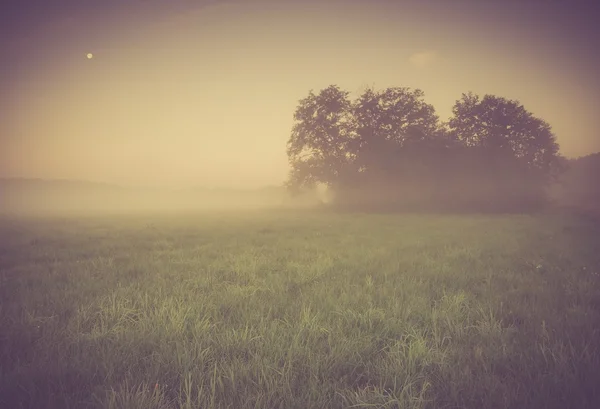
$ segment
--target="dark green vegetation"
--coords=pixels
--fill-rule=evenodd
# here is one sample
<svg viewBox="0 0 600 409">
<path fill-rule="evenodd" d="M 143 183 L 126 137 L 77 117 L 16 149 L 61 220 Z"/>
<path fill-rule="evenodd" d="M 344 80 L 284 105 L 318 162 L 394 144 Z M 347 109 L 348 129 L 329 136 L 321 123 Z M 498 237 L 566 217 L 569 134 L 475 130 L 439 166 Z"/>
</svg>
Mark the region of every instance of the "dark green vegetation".
<svg viewBox="0 0 600 409">
<path fill-rule="evenodd" d="M 0 408 L 351 408 L 600 408 L 600 276 L 600 226 L 568 215 L 504 216 L 379 215 L 271 212 L 240 214 L 53 219 L 1 219 L 0 233 Z"/>
<path fill-rule="evenodd" d="M 337 205 L 358 209 L 422 210 L 476 212 L 518 212 L 541 208 L 547 201 L 547 190 L 563 170 L 564 161 L 559 154 L 559 146 L 550 125 L 543 120 L 535 117 L 517 101 L 491 95 L 480 97 L 471 93 L 463 94 L 453 107 L 453 115 L 446 123 L 440 122 L 433 106 L 426 103 L 422 90 L 403 87 L 392 87 L 378 91 L 368 88 L 354 100 L 349 99 L 349 93 L 333 85 L 316 94 L 311 91 L 307 97 L 301 100 L 294 114 L 294 124 L 287 147 L 291 170 L 287 184 L 292 191 L 301 191 L 322 183 L 329 188 Z"/>
</svg>

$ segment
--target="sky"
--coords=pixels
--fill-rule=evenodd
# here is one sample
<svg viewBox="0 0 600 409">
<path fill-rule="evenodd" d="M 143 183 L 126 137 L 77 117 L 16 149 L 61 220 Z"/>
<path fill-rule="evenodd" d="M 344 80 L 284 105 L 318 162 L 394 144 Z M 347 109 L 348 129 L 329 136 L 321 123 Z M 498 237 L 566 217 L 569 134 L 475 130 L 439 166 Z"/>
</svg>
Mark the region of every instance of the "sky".
<svg viewBox="0 0 600 409">
<path fill-rule="evenodd" d="M 454 102 L 468 91 L 519 100 L 531 113 L 549 122 L 566 157 L 577 157 L 600 151 L 600 53 L 596 50 L 600 37 L 600 28 L 594 27 L 600 15 L 592 0 L 505 0 L 501 1 L 441 0 L 304 0 L 77 0 L 15 0 L 0 16 L 0 177 L 77 179 L 138 186 L 188 187 L 193 186 L 243 188 L 282 184 L 289 170 L 285 149 L 299 100 L 334 83 L 355 95 L 366 87 L 402 86 L 422 89 L 442 120 L 448 119 Z"/>
</svg>

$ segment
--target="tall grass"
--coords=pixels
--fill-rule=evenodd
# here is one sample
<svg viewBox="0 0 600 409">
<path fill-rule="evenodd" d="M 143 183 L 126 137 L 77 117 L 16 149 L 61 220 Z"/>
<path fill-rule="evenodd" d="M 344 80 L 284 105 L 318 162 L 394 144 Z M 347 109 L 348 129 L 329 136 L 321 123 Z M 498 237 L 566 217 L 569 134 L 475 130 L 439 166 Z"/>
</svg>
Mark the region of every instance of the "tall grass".
<svg viewBox="0 0 600 409">
<path fill-rule="evenodd" d="M 146 409 L 243 408 L 600 408 L 600 227 L 570 216 L 479 216 L 327 214 L 300 212 L 249 212 L 237 214 L 125 217 L 42 219 L 1 219 L 0 228 L 0 408 L 142 408 Z"/>
</svg>

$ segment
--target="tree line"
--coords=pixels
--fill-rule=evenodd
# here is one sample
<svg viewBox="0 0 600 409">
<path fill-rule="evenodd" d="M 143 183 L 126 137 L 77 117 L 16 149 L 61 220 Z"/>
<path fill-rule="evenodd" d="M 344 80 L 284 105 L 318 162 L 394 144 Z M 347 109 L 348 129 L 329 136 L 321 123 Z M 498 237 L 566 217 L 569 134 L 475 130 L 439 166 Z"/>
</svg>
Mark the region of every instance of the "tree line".
<svg viewBox="0 0 600 409">
<path fill-rule="evenodd" d="M 559 154 L 559 146 L 550 125 L 543 120 L 535 117 L 517 101 L 491 95 L 479 96 L 469 92 L 454 103 L 452 117 L 446 122 L 441 122 L 432 105 L 425 102 L 423 90 L 404 87 L 392 87 L 380 90 L 368 88 L 353 101 L 349 93 L 334 84 L 317 93 L 310 91 L 307 97 L 301 100 L 294 113 L 294 124 L 286 148 L 291 169 L 286 185 L 293 192 L 297 193 L 322 183 L 332 193 L 334 206 L 359 209 L 458 211 L 518 211 L 531 210 L 541 206 L 547 201 L 546 188 L 559 176 L 565 160 Z"/>
</svg>

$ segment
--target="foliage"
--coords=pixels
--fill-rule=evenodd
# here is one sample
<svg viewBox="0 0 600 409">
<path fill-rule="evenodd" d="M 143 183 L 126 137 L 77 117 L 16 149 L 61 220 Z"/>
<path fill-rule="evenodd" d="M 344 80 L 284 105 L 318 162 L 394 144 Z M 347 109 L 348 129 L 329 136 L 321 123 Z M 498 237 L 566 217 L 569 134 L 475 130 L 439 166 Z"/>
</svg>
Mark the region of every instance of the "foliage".
<svg viewBox="0 0 600 409">
<path fill-rule="evenodd" d="M 436 209 L 522 210 L 540 206 L 544 202 L 546 186 L 561 172 L 561 162 L 555 137 L 548 123 L 535 117 L 518 102 L 490 95 L 481 98 L 473 93 L 464 94 L 455 104 L 452 118 L 445 124 L 440 123 L 433 107 L 425 102 L 423 91 L 404 87 L 393 87 L 378 91 L 367 87 L 355 101 L 349 101 L 349 93 L 331 85 L 317 94 L 310 92 L 308 97 L 301 100 L 294 116 L 295 122 L 288 144 L 291 171 L 287 186 L 293 189 L 310 188 L 317 183 L 325 184 L 335 192 L 337 204 L 361 207 L 369 206 L 393 208 Z"/>
<path fill-rule="evenodd" d="M 290 175 L 290 187 L 314 186 L 317 182 L 332 185 L 340 176 L 344 168 L 350 161 L 349 143 L 351 139 L 352 129 L 352 119 L 350 113 L 351 105 L 348 97 L 349 93 L 341 90 L 337 86 L 333 85 L 316 94 L 310 91 L 308 97 L 302 99 L 294 115 L 295 123 L 292 130 L 292 135 L 287 146 L 287 153 L 292 169 Z"/>
<path fill-rule="evenodd" d="M 464 94 L 461 99 L 456 102 L 453 108 L 453 118 L 449 121 L 450 131 L 466 146 L 484 147 L 500 156 L 506 153 L 522 162 L 531 172 L 537 172 L 539 177 L 550 175 L 550 171 L 557 161 L 559 147 L 549 124 L 542 120 L 535 117 L 522 106 L 519 102 L 486 94 L 482 99 L 472 93 Z"/>
</svg>

